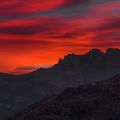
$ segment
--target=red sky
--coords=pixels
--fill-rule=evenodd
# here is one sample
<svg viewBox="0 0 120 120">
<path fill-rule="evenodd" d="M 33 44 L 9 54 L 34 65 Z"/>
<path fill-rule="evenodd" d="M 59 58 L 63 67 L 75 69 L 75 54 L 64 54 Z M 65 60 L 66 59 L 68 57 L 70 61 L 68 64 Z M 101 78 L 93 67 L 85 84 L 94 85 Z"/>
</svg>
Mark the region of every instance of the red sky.
<svg viewBox="0 0 120 120">
<path fill-rule="evenodd" d="M 59 58 L 69 53 L 73 53 L 82 54 L 94 48 L 98 48 L 102 50 L 113 47 L 120 48 L 120 1 L 118 0 L 58 0 L 1 0 L 0 3 L 0 53 L 1 57 L 0 62 L 0 72 L 11 73 L 23 73 L 34 70 L 40 67 L 48 67 L 57 62 Z"/>
</svg>

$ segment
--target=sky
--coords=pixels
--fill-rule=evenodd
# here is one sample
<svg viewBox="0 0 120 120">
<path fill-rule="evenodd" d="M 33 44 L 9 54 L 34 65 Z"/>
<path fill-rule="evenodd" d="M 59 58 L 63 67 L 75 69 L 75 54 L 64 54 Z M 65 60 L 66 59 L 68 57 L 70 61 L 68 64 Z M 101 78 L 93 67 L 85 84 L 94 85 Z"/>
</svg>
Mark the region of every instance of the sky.
<svg viewBox="0 0 120 120">
<path fill-rule="evenodd" d="M 48 67 L 56 63 L 57 63 L 58 59 L 69 53 L 82 54 L 94 48 L 100 49 L 104 51 L 108 48 L 120 48 L 120 0 L 0 0 L 0 57 L 1 55 L 0 62 L 0 73 L 7 73 L 20 74 L 32 71 L 41 67 Z"/>
</svg>

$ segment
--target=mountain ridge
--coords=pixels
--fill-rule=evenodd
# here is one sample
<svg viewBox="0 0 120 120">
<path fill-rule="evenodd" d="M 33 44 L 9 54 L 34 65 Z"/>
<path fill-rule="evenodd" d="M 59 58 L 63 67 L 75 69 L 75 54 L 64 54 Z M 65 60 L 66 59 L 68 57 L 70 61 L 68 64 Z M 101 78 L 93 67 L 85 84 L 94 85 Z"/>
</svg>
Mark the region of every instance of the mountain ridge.
<svg viewBox="0 0 120 120">
<path fill-rule="evenodd" d="M 109 48 L 105 50 L 107 51 L 103 52 L 99 49 L 95 48 L 91 50 L 86 53 L 82 54 L 78 55 L 80 54 L 73 54 L 75 53 L 65 55 L 63 59 L 61 58 L 59 58 L 58 62 L 51 67 L 47 68 L 40 68 L 32 72 L 26 74 L 30 74 L 35 72 L 44 70 L 53 68 L 53 67 L 57 65 L 63 61 L 67 59 L 71 58 L 75 59 L 73 58 L 86 57 L 88 56 L 93 57 L 93 55 L 95 55 L 99 56 L 100 54 L 100 58 L 101 57 L 112 54 L 118 53 L 120 57 L 120 49 L 118 48 Z"/>
<path fill-rule="evenodd" d="M 107 79 L 115 75 L 120 73 L 120 50 L 118 49 L 110 49 L 105 53 L 101 53 L 101 52 L 97 50 L 93 50 L 84 55 L 78 55 L 70 54 L 59 60 L 58 64 L 56 64 L 53 66 L 49 68 L 45 68 L 39 69 L 31 73 L 23 75 L 11 75 L 1 74 L 0 81 L 0 118 L 2 118 L 10 115 L 11 114 L 24 108 L 31 104 L 35 103 L 35 102 L 44 98 L 44 97 L 59 93 L 65 89 L 67 88 L 74 87 L 81 85 L 89 84 L 92 83 Z"/>
<path fill-rule="evenodd" d="M 83 54 L 76 54 L 74 53 L 65 55 L 63 59 L 61 58 L 59 58 L 58 63 L 55 64 L 51 67 L 46 68 L 42 67 L 43 68 L 38 68 L 38 69 L 33 71 L 29 73 L 21 74 L 22 75 L 30 74 L 30 73 L 40 70 L 47 69 L 51 68 L 57 64 L 58 64 L 62 61 L 67 58 L 76 57 L 80 57 L 83 56 L 81 57 L 86 56 L 98 55 L 96 56 L 102 55 L 100 56 L 106 55 L 115 54 L 116 53 L 120 55 L 120 49 L 118 48 L 109 48 L 105 50 L 107 51 L 103 52 L 102 50 L 95 48 Z M 18 75 L 5 73 L 0 73 L 0 75 L 13 75 L 17 76 Z M 20 76 L 19 74 L 18 76 Z"/>
</svg>

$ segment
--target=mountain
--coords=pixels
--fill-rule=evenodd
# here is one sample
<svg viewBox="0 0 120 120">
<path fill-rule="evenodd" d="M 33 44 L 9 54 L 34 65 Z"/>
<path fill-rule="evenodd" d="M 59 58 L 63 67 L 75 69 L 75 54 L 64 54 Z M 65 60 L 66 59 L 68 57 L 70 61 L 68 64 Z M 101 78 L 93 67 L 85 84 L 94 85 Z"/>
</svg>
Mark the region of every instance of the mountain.
<svg viewBox="0 0 120 120">
<path fill-rule="evenodd" d="M 57 64 L 52 67 L 48 69 L 40 69 L 34 72 L 27 75 L 25 76 L 27 77 L 31 76 L 31 78 L 35 78 L 36 80 L 41 79 L 45 81 L 50 81 L 56 86 L 60 88 L 63 88 L 75 86 L 79 84 L 85 84 L 87 83 L 101 80 L 106 79 L 109 77 L 111 77 L 114 75 L 119 74 L 120 70 L 120 49 L 115 49 L 109 48 L 111 49 L 107 49 L 106 53 L 104 53 L 97 49 L 94 49 L 87 53 L 83 55 L 81 55 L 69 54 L 62 59 L 59 60 L 58 64 Z"/>
<path fill-rule="evenodd" d="M 15 112 L 19 111 L 24 108 L 42 99 L 47 96 L 60 93 L 62 91 L 66 88 L 73 87 L 90 83 L 103 80 L 108 79 L 108 78 L 120 73 L 120 49 L 114 49 L 110 48 L 104 53 L 97 49 L 94 49 L 83 55 L 67 54 L 63 59 L 59 59 L 59 62 L 52 67 L 50 68 L 41 68 L 31 73 L 23 75 L 14 75 L 0 74 L 0 118 L 2 118 L 7 117 Z"/>
<path fill-rule="evenodd" d="M 22 109 L 26 106 L 28 106 L 41 99 L 45 97 L 46 96 L 57 93 L 59 92 L 57 87 L 50 83 L 45 81 L 39 81 L 37 82 L 33 80 L 29 79 L 22 79 L 17 76 L 6 76 L 2 75 L 1 74 L 2 78 L 0 78 L 0 118 L 3 118 L 8 116 L 15 112 L 16 112 Z M 3 78 L 4 76 L 4 80 Z"/>
<path fill-rule="evenodd" d="M 35 104 L 26 109 L 10 118 L 7 120 L 120 120 L 120 75 L 117 75 L 105 81 L 91 83 L 86 85 L 82 85 L 78 87 L 71 88 L 65 89 L 62 93 L 55 96 L 52 96 L 42 100 L 42 101 Z"/>
</svg>

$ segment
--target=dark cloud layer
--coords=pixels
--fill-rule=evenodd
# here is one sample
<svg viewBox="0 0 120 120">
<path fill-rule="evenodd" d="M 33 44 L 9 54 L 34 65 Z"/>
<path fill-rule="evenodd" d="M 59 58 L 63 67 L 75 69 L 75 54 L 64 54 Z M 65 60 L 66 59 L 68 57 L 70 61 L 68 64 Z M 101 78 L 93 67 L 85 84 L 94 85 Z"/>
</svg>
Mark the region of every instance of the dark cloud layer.
<svg viewBox="0 0 120 120">
<path fill-rule="evenodd" d="M 68 7 L 77 5 L 87 3 L 91 1 L 92 0 L 66 0 L 64 3 L 59 6 L 59 7 L 63 8 L 61 7 Z"/>
</svg>

